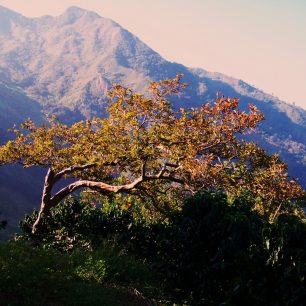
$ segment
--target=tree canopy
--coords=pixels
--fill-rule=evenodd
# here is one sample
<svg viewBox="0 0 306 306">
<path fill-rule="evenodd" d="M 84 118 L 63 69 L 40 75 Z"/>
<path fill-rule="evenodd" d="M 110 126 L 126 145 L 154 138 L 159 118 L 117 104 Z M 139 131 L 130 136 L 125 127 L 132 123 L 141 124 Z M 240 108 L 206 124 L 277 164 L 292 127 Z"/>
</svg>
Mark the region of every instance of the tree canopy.
<svg viewBox="0 0 306 306">
<path fill-rule="evenodd" d="M 120 85 L 114 85 L 109 93 L 109 102 L 106 118 L 95 118 L 68 126 L 59 122 L 54 117 L 47 123 L 37 127 L 29 118 L 19 129 L 15 129 L 15 138 L 0 147 L 0 164 L 21 164 L 25 167 L 40 166 L 48 168 L 43 191 L 39 216 L 33 227 L 33 233 L 37 230 L 44 214 L 48 214 L 51 207 L 55 206 L 68 195 L 82 187 L 96 190 L 103 194 L 122 193 L 148 201 L 157 207 L 156 199 L 161 196 L 165 199 L 175 197 L 179 199 L 202 190 L 213 189 L 220 189 L 228 192 L 234 196 L 247 191 L 257 200 L 255 204 L 262 213 L 274 217 L 282 211 L 295 208 L 292 201 L 301 196 L 303 191 L 296 181 L 288 179 L 286 167 L 276 155 L 269 156 L 255 144 L 245 142 L 236 136 L 254 129 L 264 117 L 255 106 L 250 105 L 248 114 L 238 108 L 238 99 L 221 97 L 213 103 L 207 103 L 197 108 L 185 109 L 177 109 L 169 101 L 168 96 L 180 94 L 187 85 L 182 82 L 179 74 L 176 78 L 150 83 L 147 95 L 135 93 L 131 90 Z M 54 194 L 52 190 L 55 184 L 63 178 L 76 178 L 75 182 L 70 183 Z M 291 200 L 291 204 L 283 205 Z"/>
</svg>

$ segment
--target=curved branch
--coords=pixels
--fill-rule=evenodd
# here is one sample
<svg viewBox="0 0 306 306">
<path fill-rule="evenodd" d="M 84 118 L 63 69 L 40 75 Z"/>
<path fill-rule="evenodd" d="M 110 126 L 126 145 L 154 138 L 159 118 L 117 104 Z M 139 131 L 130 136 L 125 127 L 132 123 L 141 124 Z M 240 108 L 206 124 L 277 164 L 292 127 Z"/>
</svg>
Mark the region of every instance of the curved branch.
<svg viewBox="0 0 306 306">
<path fill-rule="evenodd" d="M 78 171 L 88 169 L 93 167 L 97 165 L 94 163 L 89 163 L 91 164 L 87 164 L 79 166 L 73 166 L 66 168 L 59 172 L 54 176 L 54 183 L 61 179 L 64 175 L 69 174 L 75 171 Z"/>
<path fill-rule="evenodd" d="M 70 184 L 59 191 L 51 198 L 52 207 L 57 204 L 67 196 L 74 191 L 80 188 L 85 187 L 98 190 L 105 192 L 112 193 L 127 192 L 135 188 L 143 182 L 145 181 L 158 180 L 158 179 L 167 180 L 178 183 L 183 184 L 184 182 L 183 180 L 173 177 L 169 175 L 163 175 L 167 168 L 163 167 L 159 173 L 155 175 L 145 175 L 144 173 L 139 177 L 132 182 L 128 184 L 122 185 L 111 185 L 101 182 L 92 181 L 88 180 L 80 180 Z"/>
<path fill-rule="evenodd" d="M 167 164 L 164 165 L 160 171 L 160 172 L 155 175 L 145 175 L 145 162 L 142 168 L 142 172 L 140 177 L 136 178 L 133 182 L 123 185 L 110 185 L 102 182 L 98 182 L 89 180 L 80 180 L 70 184 L 58 191 L 54 196 L 50 198 L 51 194 L 51 189 L 55 182 L 61 178 L 64 175 L 72 172 L 72 171 L 84 169 L 94 166 L 94 164 L 87 164 L 89 165 L 71 167 L 63 170 L 54 176 L 52 169 L 49 169 L 46 179 L 46 183 L 50 180 L 53 181 L 49 184 L 46 184 L 48 190 L 46 190 L 47 202 L 43 198 L 39 215 L 32 228 L 32 232 L 34 235 L 42 222 L 43 215 L 48 213 L 52 207 L 56 206 L 60 202 L 67 196 L 74 191 L 83 187 L 94 189 L 104 193 L 109 193 L 130 192 L 136 189 L 141 183 L 145 181 L 160 180 L 170 180 L 170 181 L 182 184 L 185 182 L 180 179 L 174 177 L 169 174 L 165 175 L 165 173 L 167 170 Z"/>
<path fill-rule="evenodd" d="M 127 191 L 131 190 L 137 187 L 140 183 L 144 181 L 144 178 L 141 176 L 129 184 L 116 186 L 107 184 L 106 183 L 87 180 L 80 180 L 70 184 L 59 191 L 51 198 L 52 206 L 56 205 L 58 203 L 62 200 L 68 195 L 74 191 L 80 188 L 85 187 L 98 190 L 105 192 L 111 193 L 115 193 Z"/>
</svg>

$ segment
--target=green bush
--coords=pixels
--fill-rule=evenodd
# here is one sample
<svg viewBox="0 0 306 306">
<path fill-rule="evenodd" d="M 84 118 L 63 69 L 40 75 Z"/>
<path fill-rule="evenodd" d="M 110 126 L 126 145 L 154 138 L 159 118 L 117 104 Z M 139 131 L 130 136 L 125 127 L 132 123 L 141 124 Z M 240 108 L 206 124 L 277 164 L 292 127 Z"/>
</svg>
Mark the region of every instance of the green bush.
<svg viewBox="0 0 306 306">
<path fill-rule="evenodd" d="M 121 236 L 121 242 L 140 257 L 150 260 L 154 268 L 158 270 L 163 276 L 169 292 L 179 301 L 187 301 L 186 304 L 197 305 L 301 305 L 305 299 L 306 259 L 306 225 L 303 219 L 290 215 L 281 215 L 274 224 L 270 224 L 258 214 L 251 210 L 248 200 L 241 198 L 230 204 L 224 193 L 206 193 L 191 198 L 186 201 L 181 212 L 173 213 L 167 223 L 159 223 L 151 224 L 138 222 L 132 226 L 125 236 Z"/>
<path fill-rule="evenodd" d="M 306 273 L 306 225 L 303 219 L 290 215 L 280 215 L 274 224 L 269 223 L 250 208 L 249 199 L 241 198 L 231 203 L 223 193 L 209 192 L 188 199 L 180 212 L 173 212 L 165 222 L 150 223 L 140 219 L 135 220 L 130 211 L 112 210 L 105 211 L 85 204 L 76 199 L 70 199 L 51 211 L 51 217 L 45 220 L 45 231 L 34 237 L 29 232 L 35 216 L 28 216 L 22 223 L 26 238 L 46 246 L 54 246 L 62 251 L 73 250 L 78 245 L 89 247 L 94 250 L 108 241 L 112 241 L 124 252 L 128 251 L 149 262 L 154 270 L 162 276 L 164 286 L 177 302 L 192 305 L 301 305 L 306 297 L 305 285 Z M 87 258 L 77 269 L 77 275 L 83 279 L 94 280 L 102 283 L 106 280 L 122 281 L 123 276 L 127 282 L 131 281 L 127 275 L 133 275 L 133 280 L 138 278 L 139 269 L 130 269 L 136 265 L 127 261 L 111 261 L 112 256 L 108 256 L 108 261 L 101 261 L 97 260 L 93 257 Z"/>
<path fill-rule="evenodd" d="M 270 276 L 270 284 L 273 284 L 275 296 L 279 298 L 280 304 L 287 305 L 304 305 L 306 298 L 306 226 L 305 221 L 295 216 L 287 215 L 281 215 L 275 223 L 269 226 L 266 230 L 266 240 L 269 253 L 269 257 L 267 261 L 273 272 Z M 271 303 L 272 305 L 273 300 L 272 298 Z"/>
<path fill-rule="evenodd" d="M 78 266 L 75 270 L 76 275 L 81 278 L 81 279 L 90 281 L 92 280 L 98 282 L 96 283 L 101 283 L 106 279 L 107 275 L 107 266 L 106 261 L 102 259 L 94 261 L 92 256 L 91 258 L 91 255 L 82 265 Z"/>
<path fill-rule="evenodd" d="M 70 253 L 63 253 L 51 248 L 45 248 L 41 246 L 34 246 L 27 242 L 20 241 L 16 242 L 12 241 L 0 244 L 0 305 L 107 305 L 112 306 L 125 305 L 143 305 L 131 288 L 135 288 L 149 297 L 157 298 L 160 291 L 152 290 L 159 287 L 159 279 L 149 268 L 146 264 L 124 253 L 110 245 L 106 245 L 94 251 L 87 251 L 76 249 Z"/>
<path fill-rule="evenodd" d="M 244 198 L 238 199 L 233 203 L 229 204 L 225 195 L 221 193 L 207 193 L 187 200 L 181 212 L 174 214 L 170 219 L 168 225 L 158 232 L 154 239 L 157 251 L 153 257 L 158 268 L 163 274 L 170 291 L 180 300 L 187 300 L 192 305 L 303 305 L 306 297 L 306 225 L 304 220 L 292 215 L 281 215 L 273 225 L 263 220 L 256 212 L 251 211 L 249 203 Z"/>
<path fill-rule="evenodd" d="M 77 247 L 93 248 L 99 245 L 104 241 L 108 239 L 114 240 L 118 236 L 124 234 L 127 228 L 131 226 L 133 219 L 129 212 L 114 208 L 106 211 L 102 209 L 88 204 L 77 198 L 71 197 L 50 210 L 52 214 L 44 219 L 44 223 L 42 229 L 35 235 L 31 235 L 32 226 L 37 217 L 37 210 L 30 215 L 26 215 L 24 219 L 20 222 L 20 227 L 23 233 L 20 238 L 25 239 L 29 239 L 38 243 L 50 246 L 63 251 L 71 250 Z"/>
<path fill-rule="evenodd" d="M 261 279 L 265 265 L 266 252 L 264 248 L 262 232 L 265 223 L 258 214 L 251 212 L 249 205 L 240 200 L 228 205 L 225 194 L 213 193 L 203 195 L 188 199 L 181 212 L 173 215 L 164 230 L 159 232 L 157 241 L 158 247 L 159 268 L 164 272 L 165 279 L 174 294 L 180 298 L 188 299 L 192 304 L 218 305 L 225 302 L 233 305 L 258 303 L 258 298 L 256 292 L 264 290 L 265 281 Z"/>
</svg>

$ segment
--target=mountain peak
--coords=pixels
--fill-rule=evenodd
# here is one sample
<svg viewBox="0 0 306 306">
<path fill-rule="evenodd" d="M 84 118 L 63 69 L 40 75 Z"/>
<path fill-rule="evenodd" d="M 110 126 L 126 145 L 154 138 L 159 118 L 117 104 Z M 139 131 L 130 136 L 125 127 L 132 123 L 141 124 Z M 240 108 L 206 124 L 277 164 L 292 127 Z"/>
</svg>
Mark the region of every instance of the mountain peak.
<svg viewBox="0 0 306 306">
<path fill-rule="evenodd" d="M 99 17 L 101 18 L 99 15 L 94 12 L 81 8 L 77 6 L 70 6 L 62 15 L 58 16 L 64 19 L 70 23 L 72 23 L 81 18 L 84 16 L 90 16 L 90 18 L 95 18 Z"/>
<path fill-rule="evenodd" d="M 83 14 L 87 12 L 88 12 L 88 11 L 77 6 L 70 6 L 65 12 L 65 13 L 70 14 Z"/>
</svg>

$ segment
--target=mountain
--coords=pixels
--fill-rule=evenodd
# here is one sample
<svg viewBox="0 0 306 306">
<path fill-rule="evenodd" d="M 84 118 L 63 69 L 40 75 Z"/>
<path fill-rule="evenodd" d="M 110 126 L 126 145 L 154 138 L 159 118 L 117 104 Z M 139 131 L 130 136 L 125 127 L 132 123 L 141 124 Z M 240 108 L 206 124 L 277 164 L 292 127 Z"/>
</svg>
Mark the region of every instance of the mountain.
<svg viewBox="0 0 306 306">
<path fill-rule="evenodd" d="M 4 166 L 0 166 L 0 220 L 7 219 L 9 222 L 5 233 L 14 232 L 16 225 L 25 212 L 30 212 L 33 208 L 31 203 L 39 203 L 40 197 L 38 192 L 31 192 L 34 190 L 38 191 L 42 188 L 43 176 L 44 178 L 42 169 L 29 169 L 26 171 L 20 167 Z M 6 83 L 0 80 L 0 136 L 1 142 L 7 140 L 10 135 L 7 131 L 8 128 L 12 128 L 14 124 L 18 125 L 25 121 L 29 117 L 38 122 L 42 122 L 44 118 L 40 104 L 30 98 L 19 88 L 10 83 Z M 3 231 L 0 231 L 0 238 L 3 234 Z"/>
<path fill-rule="evenodd" d="M 189 87 L 179 99 L 173 101 L 177 107 L 181 106 L 190 107 L 213 101 L 218 91 L 226 96 L 240 98 L 241 107 L 245 109 L 248 103 L 254 103 L 265 115 L 266 119 L 256 134 L 252 135 L 252 139 L 256 140 L 271 153 L 279 153 L 284 161 L 289 165 L 289 173 L 306 186 L 306 110 L 288 104 L 251 86 L 240 80 L 218 73 L 209 72 L 202 69 L 191 69 L 180 64 L 167 61 L 132 34 L 113 21 L 102 17 L 95 13 L 73 6 L 58 17 L 46 16 L 38 18 L 27 18 L 0 5 L 0 139 L 5 140 L 4 129 L 29 117 L 40 123 L 46 115 L 57 114 L 64 121 L 69 123 L 96 115 L 103 115 L 107 91 L 113 83 L 121 83 L 141 92 L 150 80 L 158 80 L 173 77 L 178 73 L 184 73 L 184 82 L 189 83 Z M 10 220 L 14 214 L 16 220 L 27 210 L 38 204 L 40 191 L 39 182 L 42 174 L 29 174 L 17 169 L 18 174 L 11 175 L 2 167 L 0 171 L 1 191 L 0 210 Z M 21 195 L 30 190 L 34 197 L 11 198 L 12 187 L 15 175 L 26 180 L 27 184 L 19 193 Z M 7 205 L 14 207 L 12 215 L 6 213 Z"/>
</svg>

